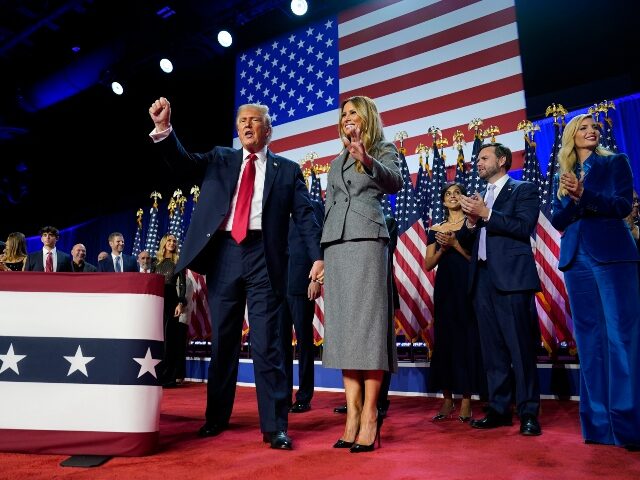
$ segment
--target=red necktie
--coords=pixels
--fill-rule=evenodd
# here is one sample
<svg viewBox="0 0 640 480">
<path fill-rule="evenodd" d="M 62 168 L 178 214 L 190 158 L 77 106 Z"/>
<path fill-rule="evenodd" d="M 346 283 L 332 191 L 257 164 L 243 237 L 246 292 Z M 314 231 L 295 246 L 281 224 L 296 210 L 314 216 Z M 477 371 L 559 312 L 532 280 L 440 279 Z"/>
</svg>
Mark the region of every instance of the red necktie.
<svg viewBox="0 0 640 480">
<path fill-rule="evenodd" d="M 255 177 L 255 161 L 258 157 L 255 154 L 251 154 L 243 172 L 238 192 L 233 223 L 231 232 L 231 236 L 235 239 L 238 244 L 244 240 L 247 234 L 251 204 L 253 194 Z"/>
<path fill-rule="evenodd" d="M 45 267 L 45 272 L 53 272 L 53 262 L 52 253 L 48 251 L 47 255 Z"/>
</svg>

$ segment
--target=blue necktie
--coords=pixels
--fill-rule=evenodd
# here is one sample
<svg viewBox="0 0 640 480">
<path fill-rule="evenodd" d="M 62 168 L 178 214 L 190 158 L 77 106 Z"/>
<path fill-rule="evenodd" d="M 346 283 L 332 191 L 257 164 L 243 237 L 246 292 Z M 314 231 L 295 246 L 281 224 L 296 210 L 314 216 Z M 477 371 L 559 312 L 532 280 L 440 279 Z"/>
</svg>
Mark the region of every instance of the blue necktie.
<svg viewBox="0 0 640 480">
<path fill-rule="evenodd" d="M 483 260 L 487 260 L 486 245 L 486 228 L 482 226 L 480 233 L 480 237 L 478 251 L 478 259 Z M 485 199 L 485 205 L 490 209 L 492 208 L 494 201 L 494 191 L 496 187 L 494 184 L 489 184 L 487 187 L 487 193 Z"/>
<path fill-rule="evenodd" d="M 118 272 L 122 272 L 121 260 L 120 256 L 116 256 L 118 257 L 115 257 L 115 271 Z"/>
</svg>

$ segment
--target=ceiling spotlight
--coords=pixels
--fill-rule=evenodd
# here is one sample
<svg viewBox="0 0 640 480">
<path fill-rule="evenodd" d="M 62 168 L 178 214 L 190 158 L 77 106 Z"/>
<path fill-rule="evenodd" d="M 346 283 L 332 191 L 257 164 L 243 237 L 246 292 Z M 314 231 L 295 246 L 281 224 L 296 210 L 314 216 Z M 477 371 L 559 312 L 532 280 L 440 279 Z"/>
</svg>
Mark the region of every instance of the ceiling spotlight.
<svg viewBox="0 0 640 480">
<path fill-rule="evenodd" d="M 295 15 L 300 16 L 304 15 L 307 11 L 308 7 L 307 1 L 305 0 L 292 0 L 290 6 L 290 7 L 292 11 Z"/>
<path fill-rule="evenodd" d="M 117 95 L 122 95 L 124 91 L 124 89 L 122 85 L 118 82 L 117 81 L 113 81 L 111 84 L 112 91 Z"/>
<path fill-rule="evenodd" d="M 218 34 L 217 38 L 219 43 L 224 47 L 229 47 L 232 43 L 232 38 L 231 34 L 227 31 L 225 30 L 221 30 Z"/>
<path fill-rule="evenodd" d="M 164 58 L 162 59 L 161 59 L 159 64 L 162 71 L 166 73 L 170 73 L 173 71 L 173 67 L 172 63 L 169 59 L 165 58 Z"/>
</svg>

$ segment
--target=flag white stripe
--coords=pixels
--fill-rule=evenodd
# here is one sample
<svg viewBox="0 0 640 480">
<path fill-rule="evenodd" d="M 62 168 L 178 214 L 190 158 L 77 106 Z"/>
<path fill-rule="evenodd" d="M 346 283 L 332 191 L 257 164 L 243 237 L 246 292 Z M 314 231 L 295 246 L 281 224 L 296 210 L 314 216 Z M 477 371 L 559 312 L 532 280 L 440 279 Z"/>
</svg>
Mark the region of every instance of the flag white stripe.
<svg viewBox="0 0 640 480">
<path fill-rule="evenodd" d="M 159 412 L 162 395 L 162 387 L 148 386 L 79 384 L 13 382 L 0 382 L 0 412 L 11 412 L 11 415 L 3 415 L 1 428 L 10 429 L 74 431 L 116 432 L 131 433 L 154 432 L 159 431 Z"/>
<path fill-rule="evenodd" d="M 371 69 L 364 72 L 340 78 L 340 92 L 356 90 L 377 83 L 389 80 L 421 70 L 427 66 L 433 67 L 446 62 L 490 48 L 498 46 L 510 41 L 518 39 L 517 32 L 517 25 L 513 23 L 457 42 L 404 59 Z M 520 73 L 521 67 L 517 69 L 514 73 Z M 519 64 L 520 59 L 516 56 Z"/>
<path fill-rule="evenodd" d="M 6 336 L 82 338 L 139 339 L 163 341 L 164 337 L 162 325 L 163 305 L 163 298 L 154 295 L 140 294 L 127 294 L 47 292 L 11 292 L 1 291 L 0 296 L 0 304 L 3 310 L 2 333 Z M 158 322 L 138 321 L 142 318 L 157 318 Z"/>
</svg>

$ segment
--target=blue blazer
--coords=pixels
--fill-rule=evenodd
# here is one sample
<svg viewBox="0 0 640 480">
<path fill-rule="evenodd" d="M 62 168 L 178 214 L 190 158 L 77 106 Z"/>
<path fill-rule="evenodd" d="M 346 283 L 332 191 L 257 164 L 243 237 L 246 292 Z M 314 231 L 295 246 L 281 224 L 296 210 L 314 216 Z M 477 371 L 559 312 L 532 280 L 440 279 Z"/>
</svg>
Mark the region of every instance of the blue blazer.
<svg viewBox="0 0 640 480">
<path fill-rule="evenodd" d="M 123 253 L 121 255 L 123 263 L 123 272 L 139 272 L 139 268 L 136 257 L 134 256 L 127 255 Z M 115 272 L 112 257 L 110 253 L 108 257 L 98 262 L 97 271 L 100 272 Z"/>
<path fill-rule="evenodd" d="M 187 268 L 205 275 L 211 266 L 211 253 L 207 247 L 227 216 L 238 180 L 242 163 L 242 149 L 219 147 L 205 153 L 187 153 L 173 132 L 166 139 L 156 144 L 161 150 L 172 168 L 179 172 L 195 168 L 204 171 L 199 200 L 186 235 L 177 267 L 177 271 Z M 286 295 L 288 264 L 287 248 L 290 217 L 295 223 L 313 261 L 323 259 L 319 241 L 321 228 L 315 219 L 309 195 L 299 164 L 267 151 L 267 159 L 262 208 L 262 232 L 268 275 L 273 289 L 280 295 Z"/>
<path fill-rule="evenodd" d="M 458 237 L 462 245 L 472 252 L 469 270 L 469 293 L 473 289 L 477 270 L 479 235 L 480 227 L 486 227 L 487 266 L 495 286 L 499 290 L 507 292 L 529 290 L 540 291 L 540 284 L 530 239 L 536 227 L 539 213 L 539 204 L 538 189 L 533 183 L 520 181 L 509 178 L 495 200 L 490 218 L 486 223 L 481 218 L 472 231 L 468 229 L 465 221 Z"/>
<path fill-rule="evenodd" d="M 289 248 L 289 258 L 288 287 L 287 291 L 288 295 L 301 295 L 306 296 L 308 292 L 309 280 L 308 275 L 314 260 L 310 256 L 305 243 L 293 220 L 290 221 L 288 240 Z M 324 214 L 324 206 L 318 201 L 312 200 L 312 204 L 314 211 L 314 216 L 319 225 L 322 226 Z M 317 238 L 318 244 L 320 243 L 320 237 Z"/>
<path fill-rule="evenodd" d="M 29 253 L 25 262 L 25 271 L 35 271 L 44 272 L 45 270 L 43 260 L 42 248 L 36 252 Z M 56 272 L 72 272 L 72 259 L 70 255 L 61 251 L 56 248 L 57 259 Z"/>
<path fill-rule="evenodd" d="M 626 154 L 601 156 L 594 153 L 584 161 L 591 166 L 584 178 L 584 191 L 578 203 L 573 202 L 568 195 L 558 200 L 557 193 L 559 182 L 559 174 L 554 179 L 554 190 L 552 224 L 557 230 L 562 231 L 559 264 L 559 270 L 566 270 L 575 256 L 579 243 L 597 261 L 603 263 L 631 261 L 640 261 L 640 257 L 631 233 L 624 220 L 632 209 L 633 189 L 632 171 Z"/>
</svg>

